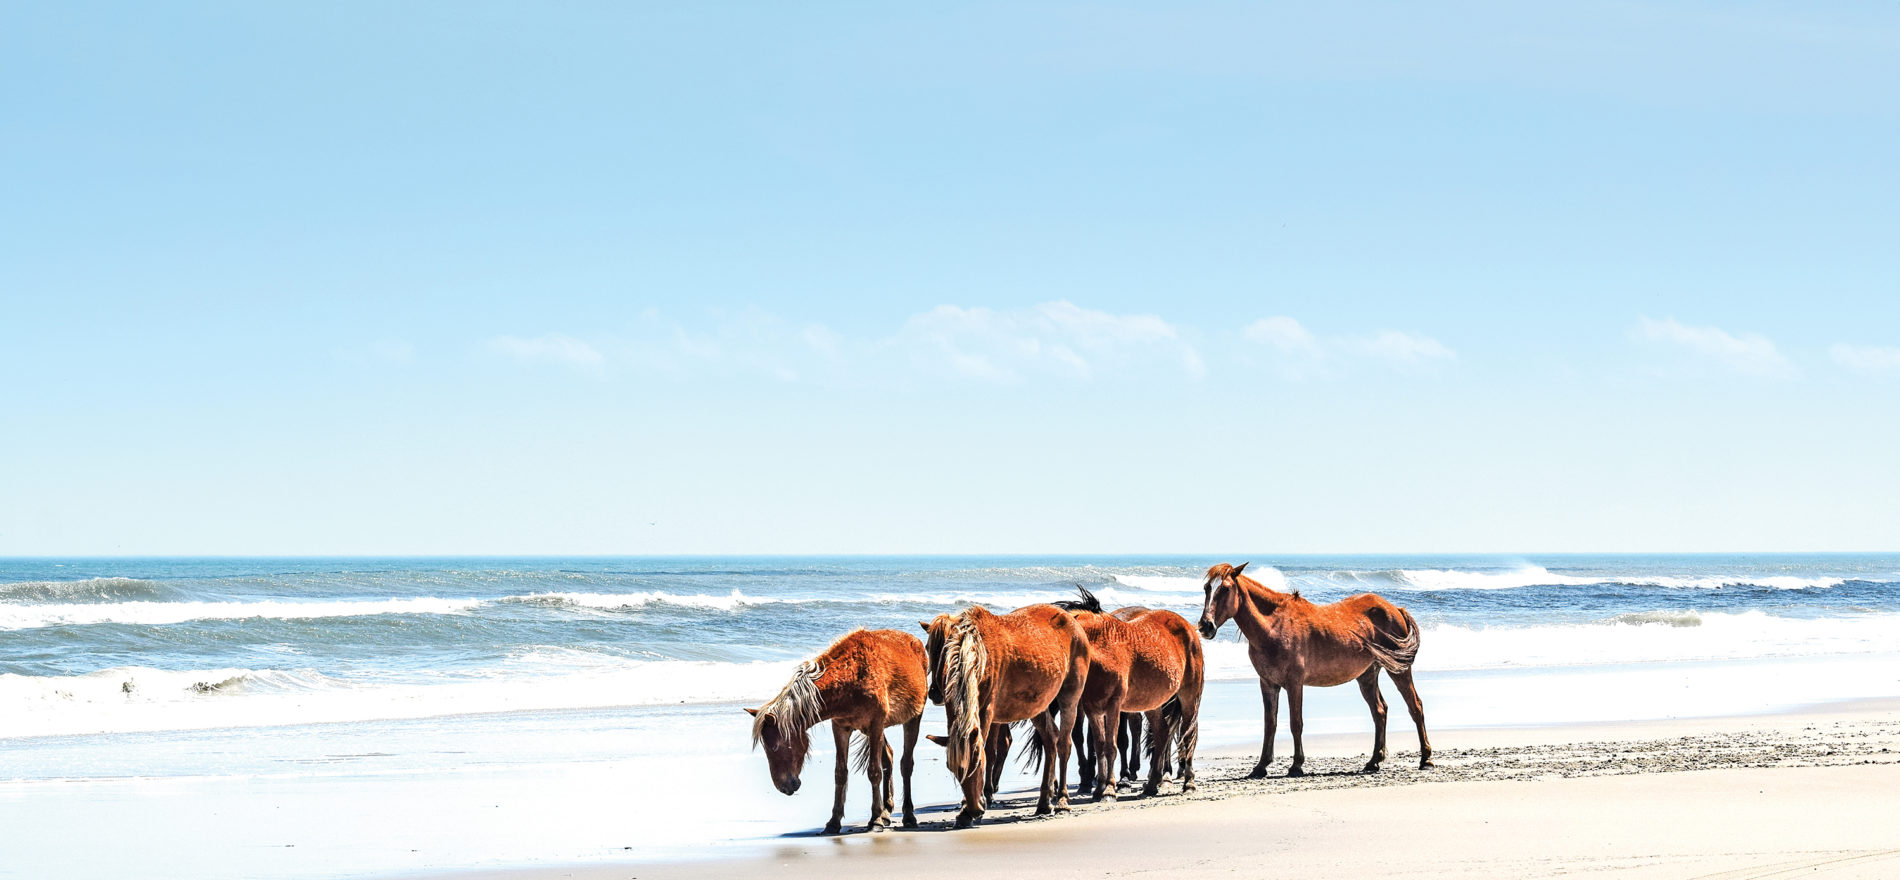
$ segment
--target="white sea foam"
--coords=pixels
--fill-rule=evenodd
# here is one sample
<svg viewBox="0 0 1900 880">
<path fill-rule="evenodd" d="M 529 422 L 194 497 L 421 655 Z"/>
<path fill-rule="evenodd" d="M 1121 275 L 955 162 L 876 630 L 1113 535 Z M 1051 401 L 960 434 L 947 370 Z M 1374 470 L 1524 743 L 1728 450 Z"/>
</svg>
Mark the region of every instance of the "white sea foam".
<svg viewBox="0 0 1900 880">
<path fill-rule="evenodd" d="M 76 676 L 28 676 L 0 673 L 0 738 L 118 732 L 272 726 L 517 711 L 719 702 L 763 699 L 781 687 L 795 665 L 792 661 L 728 662 L 626 660 L 577 652 L 539 651 L 481 675 L 446 676 L 395 683 L 340 680 L 305 670 L 212 669 L 176 671 L 124 666 Z"/>
<path fill-rule="evenodd" d="M 297 620 L 392 614 L 461 614 L 484 604 L 476 599 L 417 598 L 348 601 L 289 602 L 285 601 L 221 602 L 156 602 L 0 604 L 0 630 L 17 630 L 54 626 L 110 623 L 161 625 L 200 620 L 234 620 L 262 618 Z"/>
<path fill-rule="evenodd" d="M 1900 645 L 1900 613 L 1872 613 L 1845 617 L 1789 618 L 1752 611 L 1738 613 L 1660 611 L 1618 615 L 1605 621 L 1564 625 L 1471 627 L 1447 624 L 1426 624 L 1416 668 L 1428 671 L 1590 666 L 1612 664 L 1746 659 L 1822 655 L 1848 655 L 1891 651 Z M 1217 641 L 1205 644 L 1210 678 L 1249 678 L 1254 675 L 1245 648 L 1229 623 Z"/>
</svg>

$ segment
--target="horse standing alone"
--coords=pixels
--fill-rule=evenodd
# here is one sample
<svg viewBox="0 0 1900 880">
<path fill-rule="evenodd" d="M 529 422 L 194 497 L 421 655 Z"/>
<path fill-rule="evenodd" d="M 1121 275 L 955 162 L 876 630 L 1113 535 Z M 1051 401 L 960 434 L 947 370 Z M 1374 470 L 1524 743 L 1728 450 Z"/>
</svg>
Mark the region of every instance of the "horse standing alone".
<svg viewBox="0 0 1900 880">
<path fill-rule="evenodd" d="M 1356 680 L 1375 720 L 1375 742 L 1365 772 L 1376 772 L 1386 756 L 1386 705 L 1378 686 L 1378 672 L 1384 668 L 1399 690 L 1419 733 L 1421 770 L 1433 766 L 1422 705 L 1410 671 L 1419 646 L 1420 629 L 1410 613 L 1374 594 L 1359 594 L 1328 605 L 1317 605 L 1298 595 L 1277 592 L 1242 574 L 1247 562 L 1237 567 L 1222 563 L 1209 568 L 1204 585 L 1204 609 L 1198 625 L 1202 637 L 1212 640 L 1226 620 L 1234 620 L 1249 643 L 1249 657 L 1260 679 L 1265 726 L 1261 757 L 1248 778 L 1263 778 L 1273 758 L 1280 691 L 1286 690 L 1294 752 L 1288 776 L 1303 776 L 1303 688 L 1307 685 L 1329 687 Z"/>
<path fill-rule="evenodd" d="M 904 780 L 903 827 L 916 827 L 911 780 L 927 685 L 924 648 L 918 639 L 900 631 L 858 629 L 842 637 L 815 658 L 800 665 L 781 693 L 759 708 L 745 710 L 754 716 L 753 745 L 764 745 L 773 782 L 787 796 L 798 791 L 803 764 L 810 749 L 809 727 L 830 719 L 836 747 L 834 807 L 824 833 L 840 832 L 849 776 L 849 745 L 852 732 L 863 733 L 857 760 L 871 782 L 872 810 L 867 831 L 891 825 L 892 795 L 891 751 L 883 730 L 902 724 L 904 732 L 901 772 Z"/>
</svg>

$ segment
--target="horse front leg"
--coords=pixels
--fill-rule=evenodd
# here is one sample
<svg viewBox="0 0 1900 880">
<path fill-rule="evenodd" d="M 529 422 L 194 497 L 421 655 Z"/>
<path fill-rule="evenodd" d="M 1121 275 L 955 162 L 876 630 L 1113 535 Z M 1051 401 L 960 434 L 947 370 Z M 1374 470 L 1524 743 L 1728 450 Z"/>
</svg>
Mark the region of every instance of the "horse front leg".
<svg viewBox="0 0 1900 880">
<path fill-rule="evenodd" d="M 914 808 L 912 789 L 912 777 L 914 766 L 914 752 L 920 734 L 922 717 L 920 712 L 919 716 L 905 723 L 903 734 L 903 751 L 899 767 L 902 775 L 904 788 L 903 811 L 903 828 L 916 828 L 918 824 Z"/>
<path fill-rule="evenodd" d="M 971 750 L 975 766 L 965 768 L 965 773 L 959 781 L 963 797 L 963 804 L 953 824 L 954 828 L 960 829 L 974 826 L 983 814 L 988 802 L 984 787 L 988 776 L 987 768 L 989 744 L 987 740 Z M 977 729 L 979 737 L 993 729 L 987 725 L 979 725 Z"/>
<path fill-rule="evenodd" d="M 1260 759 L 1247 778 L 1253 779 L 1264 778 L 1272 761 L 1277 731 L 1277 718 L 1280 694 L 1280 688 L 1263 678 L 1260 683 L 1263 706 L 1264 733 Z"/>
<path fill-rule="evenodd" d="M 1364 768 L 1365 773 L 1374 773 L 1379 771 L 1380 765 L 1386 756 L 1386 733 L 1387 707 L 1380 692 L 1378 681 L 1380 667 L 1375 664 L 1357 679 L 1362 694 L 1371 712 L 1375 729 L 1375 740 L 1370 760 Z"/>
<path fill-rule="evenodd" d="M 1008 724 L 997 724 L 989 726 L 986 740 L 987 758 L 984 793 L 984 804 L 986 808 L 991 805 L 1000 785 L 1000 779 L 1005 769 L 1009 749 L 1013 742 L 1013 734 Z"/>
<path fill-rule="evenodd" d="M 1408 670 L 1391 676 L 1405 703 L 1417 729 L 1420 745 L 1420 769 L 1426 769 L 1434 766 L 1431 759 L 1432 751 L 1427 733 L 1422 702 L 1417 693 L 1411 672 Z"/>
<path fill-rule="evenodd" d="M 849 739 L 851 731 L 840 720 L 833 720 L 832 727 L 836 749 L 836 765 L 834 769 L 835 792 L 833 810 L 823 833 L 828 834 L 840 834 L 846 801 L 849 772 Z"/>
<path fill-rule="evenodd" d="M 1096 783 L 1095 774 L 1094 750 L 1091 727 L 1092 719 L 1085 715 L 1073 726 L 1071 739 L 1077 759 L 1078 777 L 1078 792 L 1092 792 Z"/>
<path fill-rule="evenodd" d="M 1294 746 L 1294 752 L 1288 773 L 1288 777 L 1297 777 L 1305 775 L 1303 765 L 1305 757 L 1303 747 L 1303 685 L 1295 683 L 1286 687 L 1289 713 L 1289 724 Z"/>
</svg>

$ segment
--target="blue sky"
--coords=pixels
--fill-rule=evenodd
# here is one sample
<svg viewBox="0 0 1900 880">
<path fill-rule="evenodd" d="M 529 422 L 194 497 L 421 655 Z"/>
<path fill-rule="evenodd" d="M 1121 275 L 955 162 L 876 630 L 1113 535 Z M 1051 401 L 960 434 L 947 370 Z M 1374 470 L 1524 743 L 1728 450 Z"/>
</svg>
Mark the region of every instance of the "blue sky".
<svg viewBox="0 0 1900 880">
<path fill-rule="evenodd" d="M 1485 552 L 1895 549 L 1900 503 L 1900 15 L 1884 4 L 1405 4 L 967 5 L 951 10 L 876 5 L 387 4 L 126 6 L 74 3 L 0 11 L 0 554 Z"/>
</svg>

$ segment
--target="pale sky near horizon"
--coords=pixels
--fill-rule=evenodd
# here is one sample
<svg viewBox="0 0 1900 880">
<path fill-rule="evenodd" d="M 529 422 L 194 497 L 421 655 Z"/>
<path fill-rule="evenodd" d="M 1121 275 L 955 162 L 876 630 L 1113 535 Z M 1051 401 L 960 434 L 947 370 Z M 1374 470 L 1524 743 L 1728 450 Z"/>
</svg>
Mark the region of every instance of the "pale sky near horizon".
<svg viewBox="0 0 1900 880">
<path fill-rule="evenodd" d="M 9 6 L 0 19 L 0 555 L 179 554 L 1490 552 L 1900 550 L 1900 10 L 1874 3 L 1680 4 L 1626 3 L 984 5 L 278 4 Z"/>
</svg>

